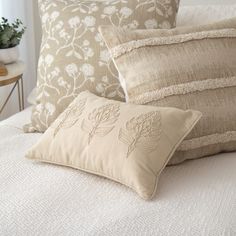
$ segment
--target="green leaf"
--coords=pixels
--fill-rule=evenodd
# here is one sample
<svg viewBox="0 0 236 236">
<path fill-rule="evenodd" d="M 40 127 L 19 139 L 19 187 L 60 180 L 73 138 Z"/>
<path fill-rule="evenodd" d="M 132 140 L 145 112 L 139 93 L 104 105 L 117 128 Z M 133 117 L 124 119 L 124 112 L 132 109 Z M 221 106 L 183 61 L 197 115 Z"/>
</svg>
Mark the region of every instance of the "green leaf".
<svg viewBox="0 0 236 236">
<path fill-rule="evenodd" d="M 16 19 L 11 25 L 6 18 L 2 17 L 0 20 L 0 49 L 6 48 L 13 47 L 19 44 L 21 40 L 24 33 L 25 33 L 26 27 L 24 27 L 22 21 L 18 19 Z"/>
</svg>

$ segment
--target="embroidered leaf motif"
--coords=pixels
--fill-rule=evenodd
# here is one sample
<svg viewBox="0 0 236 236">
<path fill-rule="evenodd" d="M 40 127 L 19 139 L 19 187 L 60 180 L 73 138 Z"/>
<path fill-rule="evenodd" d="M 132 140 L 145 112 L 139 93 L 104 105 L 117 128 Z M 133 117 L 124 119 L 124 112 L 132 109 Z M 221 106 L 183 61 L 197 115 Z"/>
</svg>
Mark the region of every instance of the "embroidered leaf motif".
<svg viewBox="0 0 236 236">
<path fill-rule="evenodd" d="M 161 133 L 161 116 L 160 112 L 156 111 L 153 111 L 133 118 L 126 123 L 125 129 L 121 128 L 119 134 L 119 140 L 125 144 L 128 145 L 127 158 L 128 158 L 135 149 L 140 147 L 144 152 L 148 154 L 152 152 L 156 149 L 158 140 L 160 139 Z"/>
<path fill-rule="evenodd" d="M 85 107 L 86 102 L 87 98 L 80 100 L 69 105 L 69 106 L 65 112 L 63 114 L 59 121 L 55 124 L 54 137 L 56 136 L 60 129 L 65 128 L 63 129 L 69 128 L 75 125 L 78 121 Z"/>
<path fill-rule="evenodd" d="M 105 105 L 104 106 L 94 109 L 88 116 L 88 120 L 84 119 L 81 126 L 82 130 L 88 133 L 88 144 L 90 144 L 94 136 L 104 137 L 105 136 L 109 133 L 111 132 L 114 127 L 114 123 L 116 122 L 119 117 L 120 113 L 120 105 L 118 104 L 113 104 L 115 103 L 111 104 Z"/>
</svg>

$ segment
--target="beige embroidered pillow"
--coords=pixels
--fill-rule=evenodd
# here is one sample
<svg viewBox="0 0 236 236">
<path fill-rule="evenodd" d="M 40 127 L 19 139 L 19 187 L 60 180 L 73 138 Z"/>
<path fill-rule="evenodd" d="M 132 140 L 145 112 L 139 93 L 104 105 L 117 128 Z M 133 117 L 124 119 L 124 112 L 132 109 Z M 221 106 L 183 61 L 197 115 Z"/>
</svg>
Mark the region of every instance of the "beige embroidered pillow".
<svg viewBox="0 0 236 236">
<path fill-rule="evenodd" d="M 81 91 L 88 90 L 100 96 L 122 100 L 124 95 L 117 78 L 117 72 L 98 31 L 99 25 L 113 25 L 131 29 L 140 28 L 170 28 L 175 26 L 179 0 L 119 0 L 99 1 L 93 0 L 89 1 L 75 0 L 39 0 L 39 4 L 42 24 L 43 36 L 38 67 L 37 100 L 37 105 L 34 107 L 32 115 L 32 125 L 25 131 L 45 131 L 55 119 Z"/>
<path fill-rule="evenodd" d="M 82 92 L 57 119 L 45 133 L 40 140 L 26 155 L 28 158 L 60 165 L 72 167 L 78 169 L 105 177 L 121 183 L 133 189 L 144 199 L 151 199 L 155 193 L 159 176 L 161 172 L 172 155 L 185 136 L 190 132 L 201 116 L 200 112 L 190 110 L 185 111 L 174 108 L 160 108 L 149 106 L 136 105 L 128 104 L 99 97 L 88 92 Z"/>
<path fill-rule="evenodd" d="M 209 25 L 189 28 L 182 28 L 170 30 L 140 30 L 129 31 L 111 27 L 103 27 L 101 31 L 115 61 L 117 67 L 122 77 L 125 81 L 128 99 L 130 103 L 177 107 L 181 109 L 195 109 L 203 112 L 203 117 L 196 127 L 181 145 L 170 163 L 179 163 L 187 159 L 197 158 L 222 152 L 236 150 L 236 18 Z"/>
</svg>

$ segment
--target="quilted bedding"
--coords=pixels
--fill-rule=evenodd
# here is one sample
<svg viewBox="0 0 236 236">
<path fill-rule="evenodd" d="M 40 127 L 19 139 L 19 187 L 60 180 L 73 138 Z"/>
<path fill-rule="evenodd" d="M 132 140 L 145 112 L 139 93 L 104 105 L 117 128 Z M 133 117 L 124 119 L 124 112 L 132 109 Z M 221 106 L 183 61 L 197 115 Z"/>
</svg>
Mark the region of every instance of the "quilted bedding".
<svg viewBox="0 0 236 236">
<path fill-rule="evenodd" d="M 68 168 L 33 162 L 24 158 L 25 151 L 30 147 L 40 138 L 41 134 L 24 134 L 21 128 L 23 124 L 29 122 L 30 108 L 0 123 L 0 235 L 116 235 L 210 235 L 214 236 L 223 235 L 236 235 L 236 153 L 229 153 L 187 162 L 177 166 L 167 167 L 161 176 L 156 197 L 153 201 L 147 202 L 140 199 L 132 190 L 106 179 L 88 174 Z M 205 17 L 211 14 L 217 19 L 224 18 L 236 14 L 236 6 L 223 7 L 196 7 L 189 13 L 191 9 L 183 7 L 180 11 L 179 25 L 190 24 L 191 19 L 194 24 L 200 23 L 197 17 Z M 218 17 L 214 16 L 217 12 Z"/>
</svg>

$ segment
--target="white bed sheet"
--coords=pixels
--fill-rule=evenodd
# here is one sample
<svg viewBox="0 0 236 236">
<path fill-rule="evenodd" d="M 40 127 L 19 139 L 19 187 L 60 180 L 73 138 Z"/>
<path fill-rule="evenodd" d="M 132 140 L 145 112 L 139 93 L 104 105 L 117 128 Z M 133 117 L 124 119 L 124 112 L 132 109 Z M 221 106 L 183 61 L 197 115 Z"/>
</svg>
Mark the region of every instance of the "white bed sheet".
<svg viewBox="0 0 236 236">
<path fill-rule="evenodd" d="M 42 134 L 24 134 L 21 128 L 23 124 L 28 123 L 30 118 L 30 108 L 0 123 L 0 235 L 116 235 L 197 235 L 210 235 L 214 236 L 223 235 L 236 235 L 236 153 L 221 154 L 216 156 L 187 162 L 178 166 L 166 168 L 161 176 L 156 197 L 153 201 L 147 202 L 143 201 L 131 190 L 121 185 L 100 177 L 95 176 L 71 169 L 40 163 L 33 162 L 24 158 L 25 152 L 40 138 Z M 236 14 L 236 5 L 227 7 L 204 7 L 184 8 L 180 9 L 179 25 L 204 23 L 206 15 L 208 20 L 223 18 Z"/>
</svg>

